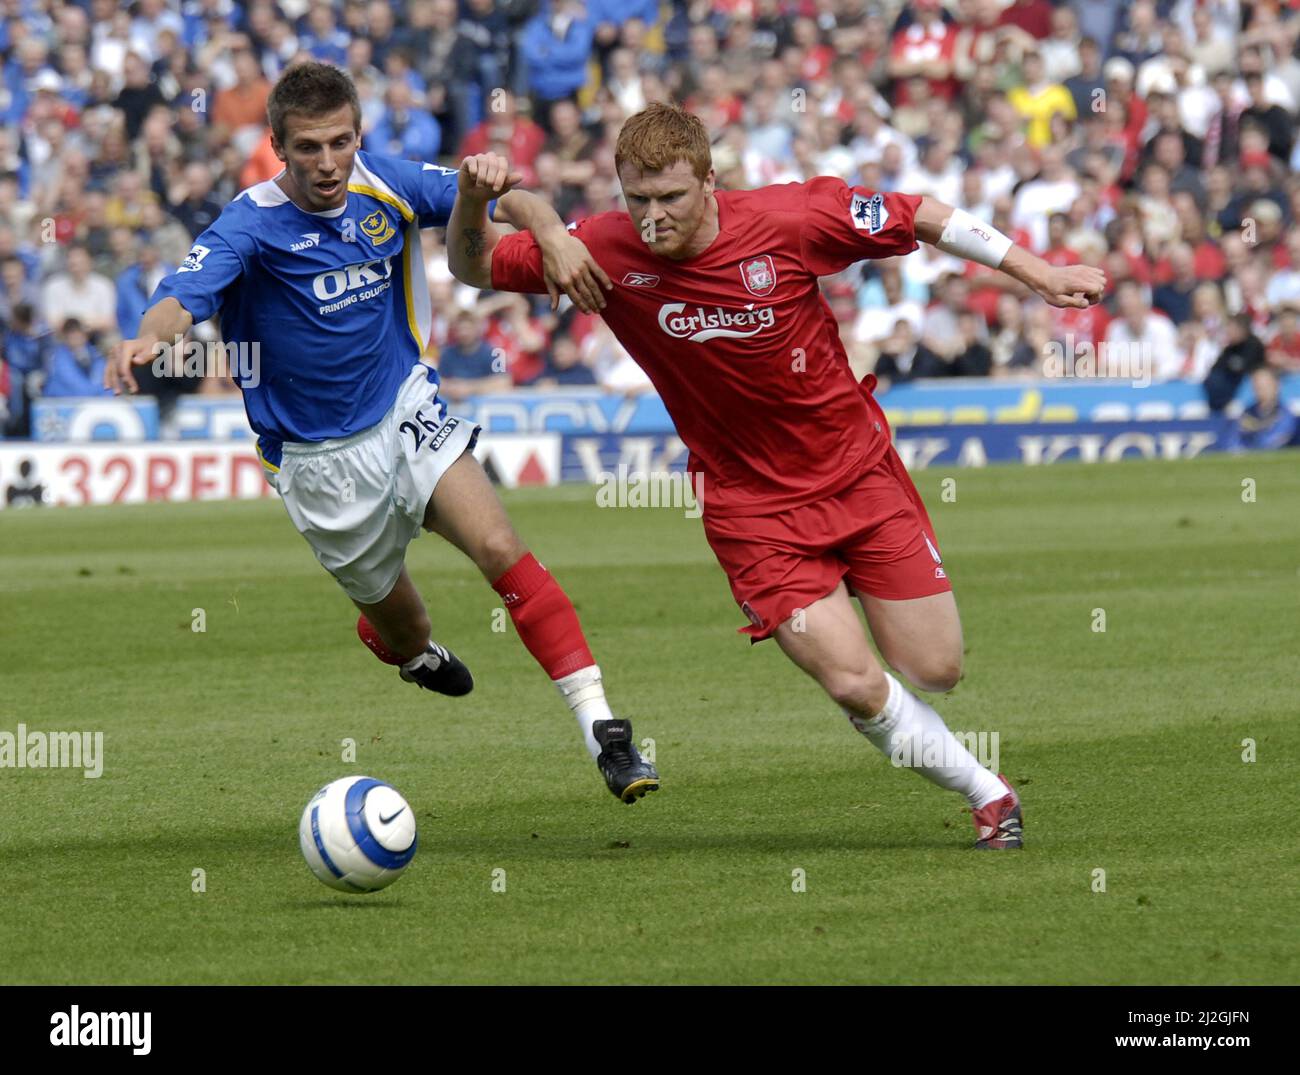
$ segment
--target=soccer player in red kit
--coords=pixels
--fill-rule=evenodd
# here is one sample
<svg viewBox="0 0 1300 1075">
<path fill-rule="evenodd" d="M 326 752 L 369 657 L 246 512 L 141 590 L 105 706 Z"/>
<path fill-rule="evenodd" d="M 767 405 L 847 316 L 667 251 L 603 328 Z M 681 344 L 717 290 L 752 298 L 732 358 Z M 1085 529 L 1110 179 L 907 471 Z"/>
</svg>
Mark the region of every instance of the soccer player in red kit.
<svg viewBox="0 0 1300 1075">
<path fill-rule="evenodd" d="M 674 106 L 656 104 L 628 119 L 620 133 L 614 157 L 629 212 L 606 212 L 571 226 L 613 283 L 600 312 L 615 335 L 652 380 L 690 452 L 689 469 L 701 490 L 703 527 L 756 641 L 773 636 L 792 661 L 818 681 L 860 733 L 895 761 L 968 798 L 982 849 L 1022 848 L 1020 800 L 1008 782 L 981 767 L 933 710 L 881 666 L 851 603 L 857 597 L 884 662 L 922 691 L 949 691 L 960 677 L 963 648 L 959 616 L 927 512 L 891 443 L 885 416 L 872 397 L 873 376 L 858 384 L 817 281 L 859 260 L 908 254 L 922 241 L 1006 272 L 1059 307 L 1083 307 L 1099 300 L 1105 276 L 1089 266 L 1051 266 L 984 223 L 929 197 L 867 191 L 828 177 L 748 191 L 715 191 L 708 136 L 697 118 Z M 478 287 L 538 293 L 546 291 L 538 244 L 527 231 L 504 236 L 486 216 L 491 191 L 467 178 L 447 228 L 450 265 L 457 277 Z"/>
</svg>

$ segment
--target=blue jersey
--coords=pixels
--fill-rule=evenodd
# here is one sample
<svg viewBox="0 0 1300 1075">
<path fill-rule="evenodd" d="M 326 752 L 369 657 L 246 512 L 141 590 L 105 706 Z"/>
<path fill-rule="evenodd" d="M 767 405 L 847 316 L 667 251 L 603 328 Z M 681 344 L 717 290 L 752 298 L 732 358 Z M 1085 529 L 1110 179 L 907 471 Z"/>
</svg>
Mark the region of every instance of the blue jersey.
<svg viewBox="0 0 1300 1075">
<path fill-rule="evenodd" d="M 182 266 L 159 283 L 149 305 L 171 295 L 200 323 L 219 311 L 222 337 L 228 345 L 243 345 L 230 365 L 265 462 L 277 468 L 282 441 L 318 441 L 351 435 L 377 424 L 394 404 L 399 387 L 425 349 L 433 324 L 418 230 L 447 224 L 456 194 L 457 172 L 430 164 L 375 157 L 358 150 L 343 207 L 313 214 L 297 207 L 272 179 L 243 190 L 198 238 Z"/>
</svg>

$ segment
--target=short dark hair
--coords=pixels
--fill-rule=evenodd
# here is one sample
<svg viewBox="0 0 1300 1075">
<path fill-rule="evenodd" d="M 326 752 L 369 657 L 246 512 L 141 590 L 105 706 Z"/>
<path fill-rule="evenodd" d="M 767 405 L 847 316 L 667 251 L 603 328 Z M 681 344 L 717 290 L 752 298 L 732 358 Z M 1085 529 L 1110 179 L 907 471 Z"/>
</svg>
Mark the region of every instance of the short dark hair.
<svg viewBox="0 0 1300 1075">
<path fill-rule="evenodd" d="M 359 131 L 361 126 L 361 105 L 355 86 L 349 76 L 342 70 L 331 65 L 312 61 L 306 61 L 289 67 L 279 78 L 269 96 L 267 106 L 268 122 L 277 141 L 282 144 L 286 141 L 286 117 L 292 113 L 313 117 L 332 112 L 345 105 L 350 105 L 353 113 L 355 129 Z"/>
</svg>

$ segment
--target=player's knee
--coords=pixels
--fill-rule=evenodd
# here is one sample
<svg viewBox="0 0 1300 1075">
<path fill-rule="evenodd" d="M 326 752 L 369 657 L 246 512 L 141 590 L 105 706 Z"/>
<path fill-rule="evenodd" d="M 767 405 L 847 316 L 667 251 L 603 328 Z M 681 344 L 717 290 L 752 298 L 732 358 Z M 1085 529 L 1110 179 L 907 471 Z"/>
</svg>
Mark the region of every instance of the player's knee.
<svg viewBox="0 0 1300 1075">
<path fill-rule="evenodd" d="M 488 579 L 498 578 L 512 568 L 527 551 L 519 537 L 509 525 L 491 528 L 481 539 L 475 552 L 476 564 Z"/>
<path fill-rule="evenodd" d="M 904 673 L 918 689 L 928 692 L 940 693 L 952 690 L 960 680 L 962 673 L 962 654 L 958 652 L 951 654 L 928 654 Z"/>
<path fill-rule="evenodd" d="M 878 712 L 888 694 L 887 685 L 882 671 L 875 667 L 863 670 L 839 669 L 823 674 L 819 679 L 824 689 L 839 706 L 861 713 Z"/>
</svg>

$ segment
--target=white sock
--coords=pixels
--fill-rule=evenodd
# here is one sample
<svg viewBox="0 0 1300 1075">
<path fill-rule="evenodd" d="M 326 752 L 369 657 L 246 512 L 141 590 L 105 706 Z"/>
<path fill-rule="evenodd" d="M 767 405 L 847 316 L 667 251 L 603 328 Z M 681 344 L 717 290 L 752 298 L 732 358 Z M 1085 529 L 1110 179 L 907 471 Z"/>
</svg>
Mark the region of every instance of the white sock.
<svg viewBox="0 0 1300 1075">
<path fill-rule="evenodd" d="M 583 733 L 585 744 L 592 758 L 596 759 L 602 750 L 594 736 L 593 725 L 595 721 L 614 718 L 606 700 L 599 666 L 593 665 L 554 681 L 564 699 L 577 718 Z"/>
<path fill-rule="evenodd" d="M 844 708 L 851 723 L 895 765 L 910 768 L 937 785 L 963 794 L 973 808 L 977 809 L 1009 794 L 995 774 L 984 768 L 950 731 L 940 716 L 932 707 L 909 692 L 890 673 L 885 673 L 889 686 L 889 697 L 882 711 L 871 719 Z"/>
</svg>

